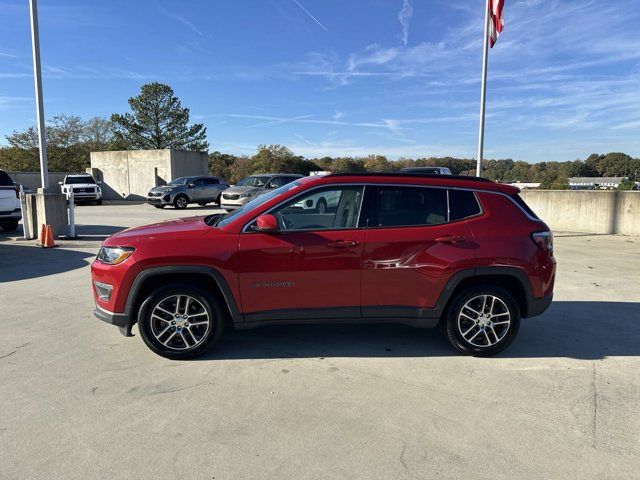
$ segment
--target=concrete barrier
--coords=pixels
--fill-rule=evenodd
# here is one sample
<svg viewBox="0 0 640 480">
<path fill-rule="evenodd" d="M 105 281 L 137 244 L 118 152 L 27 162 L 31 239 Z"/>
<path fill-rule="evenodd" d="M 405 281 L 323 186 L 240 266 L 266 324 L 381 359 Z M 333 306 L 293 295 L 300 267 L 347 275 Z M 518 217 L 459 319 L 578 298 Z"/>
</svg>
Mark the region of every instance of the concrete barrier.
<svg viewBox="0 0 640 480">
<path fill-rule="evenodd" d="M 605 234 L 617 234 L 640 235 L 640 191 L 610 191 L 540 190 L 532 191 L 523 191 L 520 195 L 538 216 L 546 222 L 552 230 Z"/>
</svg>

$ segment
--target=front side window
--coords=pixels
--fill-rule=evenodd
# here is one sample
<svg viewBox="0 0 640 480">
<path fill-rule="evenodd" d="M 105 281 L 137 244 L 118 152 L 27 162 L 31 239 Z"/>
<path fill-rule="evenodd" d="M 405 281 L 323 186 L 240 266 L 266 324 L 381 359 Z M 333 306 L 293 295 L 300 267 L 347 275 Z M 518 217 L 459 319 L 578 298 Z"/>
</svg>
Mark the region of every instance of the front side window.
<svg viewBox="0 0 640 480">
<path fill-rule="evenodd" d="M 187 184 L 192 181 L 194 177 L 181 177 L 176 179 L 175 179 L 170 182 L 169 185 L 178 186 L 186 185 Z"/>
<path fill-rule="evenodd" d="M 278 219 L 281 230 L 312 230 L 345 229 L 356 228 L 363 195 L 363 187 L 334 187 L 313 191 L 297 197 L 293 200 L 271 212 Z"/>
<path fill-rule="evenodd" d="M 237 183 L 237 187 L 238 186 L 265 187 L 270 178 L 269 176 L 251 176 L 243 179 Z"/>
<path fill-rule="evenodd" d="M 204 181 L 205 185 L 217 185 L 220 183 L 218 179 L 214 178 L 205 178 Z"/>
</svg>

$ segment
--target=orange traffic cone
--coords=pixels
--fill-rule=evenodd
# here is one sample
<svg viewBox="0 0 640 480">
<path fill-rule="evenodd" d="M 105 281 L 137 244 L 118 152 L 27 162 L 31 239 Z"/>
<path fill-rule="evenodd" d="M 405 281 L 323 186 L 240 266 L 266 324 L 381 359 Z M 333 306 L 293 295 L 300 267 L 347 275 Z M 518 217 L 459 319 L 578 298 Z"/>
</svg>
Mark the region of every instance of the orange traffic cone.
<svg viewBox="0 0 640 480">
<path fill-rule="evenodd" d="M 50 226 L 51 225 L 46 225 L 46 230 L 44 240 L 42 246 L 44 248 L 51 248 L 57 246 L 54 241 L 52 230 Z"/>
<path fill-rule="evenodd" d="M 44 224 L 41 225 L 40 233 L 38 237 L 38 241 L 37 244 L 41 246 L 43 246 L 45 240 L 46 234 L 46 225 Z"/>
</svg>

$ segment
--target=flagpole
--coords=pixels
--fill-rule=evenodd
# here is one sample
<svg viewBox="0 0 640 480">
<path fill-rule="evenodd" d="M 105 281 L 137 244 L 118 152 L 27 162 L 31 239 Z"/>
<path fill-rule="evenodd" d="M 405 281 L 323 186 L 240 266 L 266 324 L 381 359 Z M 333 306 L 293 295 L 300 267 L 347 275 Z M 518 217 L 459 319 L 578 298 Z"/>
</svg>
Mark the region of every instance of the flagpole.
<svg viewBox="0 0 640 480">
<path fill-rule="evenodd" d="M 489 21 L 490 19 L 489 14 L 490 0 L 486 0 L 483 48 L 482 74 L 481 85 L 480 117 L 478 139 L 476 176 L 480 177 L 482 173 L 483 150 L 484 142 L 485 112 L 486 96 L 487 63 L 488 59 L 488 49 Z"/>
</svg>

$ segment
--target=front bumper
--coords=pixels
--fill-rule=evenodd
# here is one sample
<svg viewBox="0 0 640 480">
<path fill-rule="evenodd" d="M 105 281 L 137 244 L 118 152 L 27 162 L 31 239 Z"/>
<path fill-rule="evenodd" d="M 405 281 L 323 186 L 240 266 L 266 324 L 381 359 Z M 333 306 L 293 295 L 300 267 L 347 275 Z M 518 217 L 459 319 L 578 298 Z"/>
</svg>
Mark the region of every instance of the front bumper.
<svg viewBox="0 0 640 480">
<path fill-rule="evenodd" d="M 171 205 L 173 200 L 171 194 L 165 194 L 161 196 L 148 196 L 147 199 L 147 204 L 152 205 Z"/>
<path fill-rule="evenodd" d="M 96 305 L 94 311 L 94 315 L 99 319 L 107 323 L 117 326 L 122 334 L 126 336 L 132 336 L 131 331 L 131 324 L 128 315 L 111 312 L 104 309 Z"/>
</svg>

